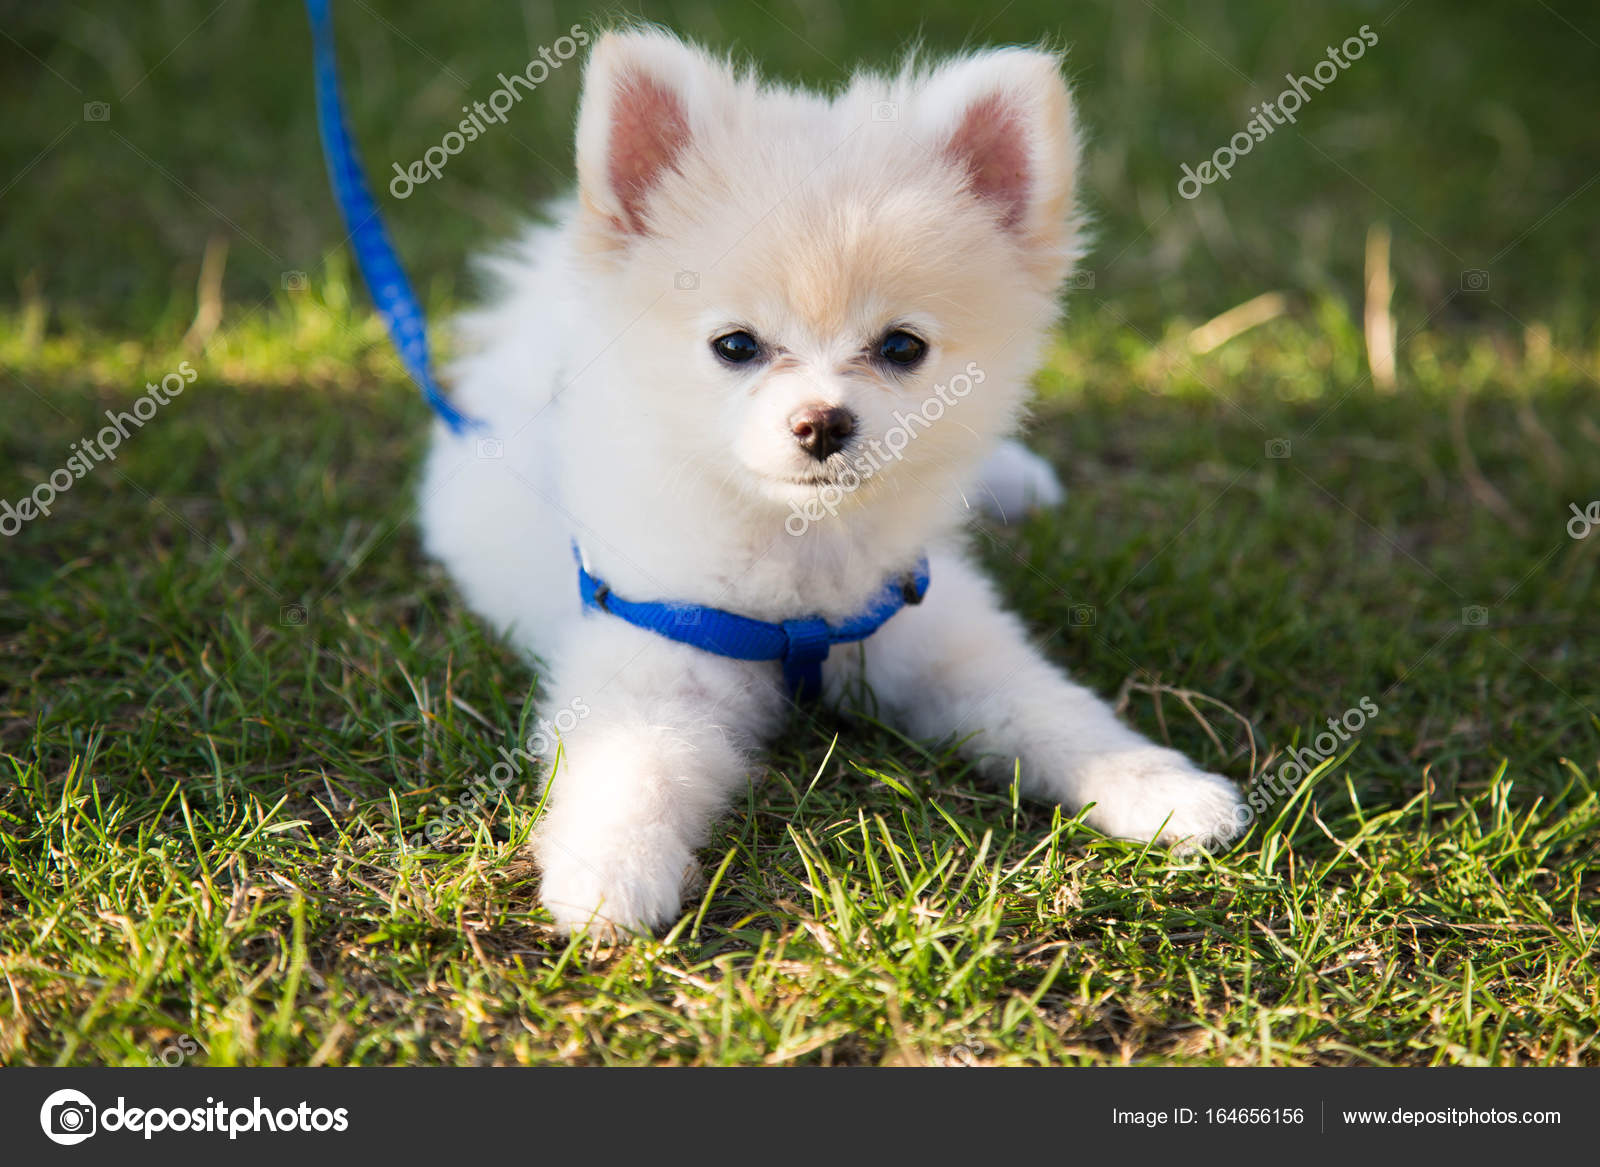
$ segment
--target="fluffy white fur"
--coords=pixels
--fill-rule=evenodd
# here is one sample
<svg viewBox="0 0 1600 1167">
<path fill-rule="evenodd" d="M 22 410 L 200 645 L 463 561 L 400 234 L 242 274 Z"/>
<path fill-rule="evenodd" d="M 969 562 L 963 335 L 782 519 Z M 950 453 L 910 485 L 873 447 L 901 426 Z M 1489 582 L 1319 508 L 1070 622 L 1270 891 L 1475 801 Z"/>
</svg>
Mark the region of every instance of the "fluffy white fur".
<svg viewBox="0 0 1600 1167">
<path fill-rule="evenodd" d="M 468 603 L 544 664 L 549 711 L 580 701 L 590 714 L 569 732 L 536 844 L 544 902 L 563 929 L 650 930 L 671 921 L 710 825 L 750 777 L 759 747 L 784 725 L 787 701 L 777 665 L 722 659 L 581 609 L 570 545 L 577 538 L 592 568 L 622 596 L 715 606 L 764 620 L 849 617 L 926 551 L 932 588 L 860 646 L 835 650 L 824 670 L 829 701 L 870 686 L 882 713 L 919 738 L 964 735 L 986 771 L 1007 779 L 1018 764 L 1026 792 L 1076 809 L 1093 802 L 1086 821 L 1112 835 L 1184 846 L 1215 846 L 1237 833 L 1235 787 L 1122 726 L 1104 704 L 1041 657 L 962 548 L 967 506 L 987 500 L 1004 512 L 1060 497 L 1047 464 L 1004 439 L 1013 432 L 1080 239 L 1072 205 L 1077 153 L 1069 96 L 1055 55 L 1012 47 L 887 76 L 860 75 L 834 97 L 771 87 L 657 30 L 627 30 L 599 39 L 588 62 L 577 136 L 578 195 L 492 265 L 498 297 L 462 322 L 468 354 L 453 370 L 458 403 L 489 428 L 460 438 L 438 427 L 422 487 L 425 546 L 450 569 Z M 784 521 L 843 474 L 851 449 L 820 464 L 797 446 L 789 421 L 797 409 L 821 403 L 853 411 L 858 451 L 970 367 L 982 381 L 799 536 Z M 888 368 L 869 355 L 888 328 L 907 328 L 929 344 L 927 360 L 912 372 Z M 731 367 L 712 353 L 711 340 L 739 328 L 770 346 L 762 360 Z"/>
</svg>

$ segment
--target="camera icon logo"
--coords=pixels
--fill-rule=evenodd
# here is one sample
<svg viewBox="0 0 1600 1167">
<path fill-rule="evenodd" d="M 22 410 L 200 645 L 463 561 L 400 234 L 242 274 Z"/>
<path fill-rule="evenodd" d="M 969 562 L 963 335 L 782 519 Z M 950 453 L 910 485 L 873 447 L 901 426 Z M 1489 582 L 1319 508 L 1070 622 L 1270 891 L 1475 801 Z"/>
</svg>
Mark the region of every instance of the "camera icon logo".
<svg viewBox="0 0 1600 1167">
<path fill-rule="evenodd" d="M 479 460 L 492 460 L 501 459 L 504 455 L 504 442 L 500 439 L 491 437 L 479 439 L 476 448 L 476 455 Z"/>
<path fill-rule="evenodd" d="M 110 103 L 103 101 L 91 101 L 83 104 L 83 117 L 86 122 L 109 122 L 111 114 L 111 108 Z"/>
<path fill-rule="evenodd" d="M 74 1089 L 61 1089 L 47 1096 L 40 1110 L 40 1121 L 44 1134 L 53 1142 L 60 1145 L 77 1145 L 97 1133 L 97 1107 L 86 1095 Z"/>
<path fill-rule="evenodd" d="M 1287 439 L 1273 439 L 1265 442 L 1265 454 L 1267 458 L 1279 460 L 1288 459 L 1291 455 L 1291 441 Z"/>
<path fill-rule="evenodd" d="M 898 104 L 890 101 L 881 101 L 873 104 L 872 109 L 872 120 L 879 122 L 898 121 Z"/>
<path fill-rule="evenodd" d="M 1469 269 L 1462 272 L 1460 286 L 1462 291 L 1470 293 L 1487 292 L 1490 287 L 1490 274 L 1484 269 Z"/>
<path fill-rule="evenodd" d="M 1068 287 L 1070 291 L 1083 291 L 1094 290 L 1096 286 L 1096 273 L 1092 270 L 1080 270 L 1074 272 L 1070 279 Z"/>
<path fill-rule="evenodd" d="M 1473 605 L 1462 608 L 1461 621 L 1464 626 L 1473 627 L 1485 627 L 1488 623 L 1488 609 L 1480 605 Z"/>
<path fill-rule="evenodd" d="M 1080 604 L 1072 607 L 1069 611 L 1069 624 L 1075 627 L 1087 627 L 1094 626 L 1097 621 L 1097 609 L 1091 605 Z"/>
<path fill-rule="evenodd" d="M 677 291 L 690 291 L 697 290 L 700 285 L 700 277 L 698 272 L 685 270 L 676 273 L 674 279 L 674 286 Z"/>
<path fill-rule="evenodd" d="M 306 624 L 308 615 L 306 607 L 300 604 L 288 604 L 280 607 L 279 624 L 285 627 L 300 627 Z"/>
<path fill-rule="evenodd" d="M 297 293 L 306 291 L 310 285 L 306 272 L 297 270 L 290 270 L 282 272 L 281 279 L 281 284 L 284 291 L 292 293 Z"/>
</svg>

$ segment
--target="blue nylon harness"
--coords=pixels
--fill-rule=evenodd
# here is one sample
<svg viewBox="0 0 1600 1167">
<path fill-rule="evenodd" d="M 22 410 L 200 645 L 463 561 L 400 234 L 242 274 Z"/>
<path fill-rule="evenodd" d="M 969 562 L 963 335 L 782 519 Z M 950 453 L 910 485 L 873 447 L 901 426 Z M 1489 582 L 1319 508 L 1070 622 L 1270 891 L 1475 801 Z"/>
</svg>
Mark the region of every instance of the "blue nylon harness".
<svg viewBox="0 0 1600 1167">
<path fill-rule="evenodd" d="M 457 411 L 434 380 L 425 316 L 400 263 L 357 156 L 344 112 L 339 84 L 329 0 L 305 0 L 312 32 L 318 123 L 329 176 L 359 268 L 404 367 L 438 417 L 457 435 L 483 424 Z M 624 600 L 586 569 L 576 544 L 579 591 L 585 608 L 609 613 L 637 627 L 720 656 L 753 661 L 782 661 L 783 676 L 791 695 L 815 698 L 821 694 L 821 666 L 833 645 L 861 641 L 872 634 L 905 605 L 920 603 L 929 585 L 929 567 L 925 556 L 914 571 L 887 582 L 865 611 L 836 627 L 815 616 L 778 622 L 761 621 L 705 606 Z"/>
<path fill-rule="evenodd" d="M 887 582 L 864 611 L 840 625 L 831 625 L 815 616 L 778 622 L 761 621 L 707 606 L 624 600 L 611 591 L 609 585 L 588 571 L 576 543 L 573 552 L 578 561 L 580 595 L 586 608 L 606 612 L 640 628 L 720 656 L 749 661 L 781 661 L 785 684 L 793 697 L 817 698 L 821 692 L 821 667 L 833 645 L 857 642 L 870 636 L 903 607 L 921 603 L 929 585 L 929 566 L 924 556 L 914 571 Z"/>
</svg>

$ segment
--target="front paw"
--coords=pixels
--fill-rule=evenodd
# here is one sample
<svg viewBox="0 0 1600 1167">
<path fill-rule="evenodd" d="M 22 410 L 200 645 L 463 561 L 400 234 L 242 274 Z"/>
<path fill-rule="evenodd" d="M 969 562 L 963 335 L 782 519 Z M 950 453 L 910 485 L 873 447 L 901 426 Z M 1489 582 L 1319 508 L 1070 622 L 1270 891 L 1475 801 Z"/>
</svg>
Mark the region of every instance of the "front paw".
<svg viewBox="0 0 1600 1167">
<path fill-rule="evenodd" d="M 1152 746 L 1104 755 L 1086 767 L 1083 802 L 1095 803 L 1084 821 L 1110 836 L 1141 841 L 1155 840 L 1181 854 L 1198 849 L 1217 850 L 1242 834 L 1251 816 L 1236 786 L 1223 776 L 1200 770 L 1177 751 Z"/>
<path fill-rule="evenodd" d="M 651 935 L 678 917 L 685 885 L 692 880 L 695 864 L 692 851 L 662 830 L 651 830 L 599 840 L 576 833 L 546 830 L 536 841 L 535 848 L 541 871 L 541 900 L 559 930 L 568 934 L 586 929 L 593 937 L 609 941 L 628 935 Z"/>
</svg>

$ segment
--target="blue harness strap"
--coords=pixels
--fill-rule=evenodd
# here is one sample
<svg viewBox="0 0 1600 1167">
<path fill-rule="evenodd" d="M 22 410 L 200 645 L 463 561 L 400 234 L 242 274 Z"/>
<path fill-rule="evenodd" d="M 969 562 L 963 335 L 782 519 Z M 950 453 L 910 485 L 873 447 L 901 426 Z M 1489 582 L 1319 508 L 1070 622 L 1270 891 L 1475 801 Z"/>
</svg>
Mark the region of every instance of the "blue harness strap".
<svg viewBox="0 0 1600 1167">
<path fill-rule="evenodd" d="M 837 627 L 815 617 L 768 623 L 706 606 L 626 600 L 616 595 L 605 582 L 589 572 L 575 543 L 580 593 L 584 606 L 621 618 L 629 624 L 716 655 L 751 661 L 781 660 L 785 683 L 792 696 L 816 698 L 822 692 L 821 666 L 833 645 L 861 641 L 874 633 L 906 604 L 920 604 L 929 586 L 929 565 L 924 556 L 914 571 L 888 582 L 864 611 Z"/>
<path fill-rule="evenodd" d="M 360 165 L 345 118 L 340 93 L 329 0 L 305 0 L 312 31 L 318 122 L 329 177 L 362 275 L 404 367 L 436 414 L 458 435 L 477 423 L 459 412 L 444 395 L 432 376 L 430 351 L 425 316 L 403 270 Z"/>
</svg>

